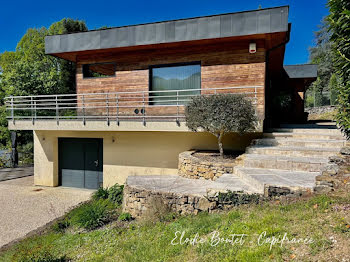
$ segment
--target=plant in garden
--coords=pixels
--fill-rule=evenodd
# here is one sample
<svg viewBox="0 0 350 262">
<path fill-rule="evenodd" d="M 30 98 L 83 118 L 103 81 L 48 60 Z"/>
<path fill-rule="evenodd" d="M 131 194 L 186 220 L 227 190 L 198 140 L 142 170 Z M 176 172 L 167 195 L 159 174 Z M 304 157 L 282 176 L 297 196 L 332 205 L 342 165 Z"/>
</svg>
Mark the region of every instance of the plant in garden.
<svg viewBox="0 0 350 262">
<path fill-rule="evenodd" d="M 222 158 L 224 153 L 222 141 L 225 134 L 229 132 L 237 132 L 241 134 L 247 132 L 255 130 L 256 123 L 257 119 L 254 108 L 251 102 L 242 95 L 230 94 L 216 94 L 218 95 L 204 96 L 194 96 L 185 109 L 186 123 L 189 129 L 196 131 L 202 130 L 210 133 L 217 137 L 220 154 Z"/>
<path fill-rule="evenodd" d="M 109 222 L 110 218 L 110 213 L 114 207 L 109 200 L 105 200 L 101 199 L 102 200 L 92 201 L 82 205 L 72 212 L 70 219 L 73 225 L 76 225 L 80 227 L 85 229 L 92 230 L 105 224 Z"/>
<path fill-rule="evenodd" d="M 122 185 L 116 184 L 109 188 L 108 191 L 108 199 L 118 205 L 122 204 L 123 196 L 123 192 L 124 186 Z"/>
<path fill-rule="evenodd" d="M 106 188 L 100 187 L 93 195 L 93 197 L 92 195 L 93 200 L 106 199 L 107 199 L 109 195 L 108 192 L 108 188 Z"/>
<path fill-rule="evenodd" d="M 331 39 L 335 53 L 334 63 L 337 73 L 340 77 L 341 83 L 338 87 L 339 94 L 337 100 L 339 107 L 336 119 L 342 130 L 347 137 L 350 138 L 350 2 L 347 0 L 329 0 L 328 4 L 330 11 L 328 18 L 332 35 L 331 34 Z"/>
<path fill-rule="evenodd" d="M 122 213 L 118 218 L 118 220 L 123 221 L 131 221 L 132 219 L 132 217 L 130 213 Z"/>
</svg>

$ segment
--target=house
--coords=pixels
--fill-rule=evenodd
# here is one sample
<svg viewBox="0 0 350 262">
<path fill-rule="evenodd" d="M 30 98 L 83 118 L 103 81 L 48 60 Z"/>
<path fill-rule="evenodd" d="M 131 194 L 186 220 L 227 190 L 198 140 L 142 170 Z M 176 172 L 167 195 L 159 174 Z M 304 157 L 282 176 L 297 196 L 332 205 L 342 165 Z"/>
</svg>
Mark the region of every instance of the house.
<svg viewBox="0 0 350 262">
<path fill-rule="evenodd" d="M 226 149 L 244 150 L 251 140 L 260 136 L 264 128 L 280 122 L 274 102 L 280 91 L 288 94 L 292 105 L 288 113 L 294 116 L 294 121 L 304 121 L 303 102 L 305 87 L 316 78 L 317 70 L 314 65 L 283 66 L 285 49 L 290 37 L 291 26 L 288 22 L 289 6 L 273 8 L 121 27 L 68 34 L 47 36 L 45 40 L 46 54 L 62 58 L 76 63 L 76 94 L 6 97 L 6 105 L 11 114 L 9 121 L 9 130 L 34 130 L 34 180 L 36 185 L 94 188 L 122 183 L 131 175 L 168 175 L 177 173 L 178 154 L 188 149 L 216 149 L 215 136 L 202 132 L 189 132 L 184 121 L 184 109 L 191 96 L 224 93 L 242 93 L 254 104 L 259 121 L 258 131 L 242 136 L 232 133 L 225 137 Z"/>
</svg>

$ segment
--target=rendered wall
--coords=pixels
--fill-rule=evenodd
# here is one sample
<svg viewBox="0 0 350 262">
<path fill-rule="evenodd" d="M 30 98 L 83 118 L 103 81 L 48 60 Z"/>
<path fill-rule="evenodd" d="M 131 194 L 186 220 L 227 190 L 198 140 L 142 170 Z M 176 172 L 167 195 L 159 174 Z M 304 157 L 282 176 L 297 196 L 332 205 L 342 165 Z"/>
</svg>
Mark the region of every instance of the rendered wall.
<svg viewBox="0 0 350 262">
<path fill-rule="evenodd" d="M 34 131 L 34 180 L 36 185 L 53 186 L 58 186 L 58 137 L 93 138 L 103 138 L 103 162 L 104 184 L 105 187 L 118 183 L 123 184 L 128 176 L 133 175 L 177 175 L 178 154 L 184 151 L 192 149 L 217 149 L 216 139 L 213 135 L 206 133 L 180 132 L 124 132 L 54 131 Z M 261 136 L 260 132 L 243 136 L 236 134 L 229 134 L 224 139 L 224 145 L 226 149 L 235 150 L 243 150 L 249 144 L 252 139 Z"/>
</svg>

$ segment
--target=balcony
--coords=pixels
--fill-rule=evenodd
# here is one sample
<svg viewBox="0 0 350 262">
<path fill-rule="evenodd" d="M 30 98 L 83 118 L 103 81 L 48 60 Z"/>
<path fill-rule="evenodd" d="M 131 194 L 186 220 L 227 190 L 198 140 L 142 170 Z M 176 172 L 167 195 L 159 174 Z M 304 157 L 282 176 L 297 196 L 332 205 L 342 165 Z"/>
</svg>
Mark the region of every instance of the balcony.
<svg viewBox="0 0 350 262">
<path fill-rule="evenodd" d="M 9 129 L 14 130 L 75 130 L 114 131 L 138 131 L 142 130 L 151 131 L 188 131 L 184 123 L 185 117 L 184 113 L 186 104 L 190 101 L 192 97 L 202 95 L 209 96 L 214 94 L 225 93 L 244 94 L 255 105 L 257 114 L 260 115 L 258 106 L 263 90 L 263 86 L 243 86 L 241 87 L 230 87 L 186 90 L 144 91 L 97 93 L 65 94 L 59 95 L 17 96 L 5 97 L 5 103 L 8 113 Z"/>
</svg>

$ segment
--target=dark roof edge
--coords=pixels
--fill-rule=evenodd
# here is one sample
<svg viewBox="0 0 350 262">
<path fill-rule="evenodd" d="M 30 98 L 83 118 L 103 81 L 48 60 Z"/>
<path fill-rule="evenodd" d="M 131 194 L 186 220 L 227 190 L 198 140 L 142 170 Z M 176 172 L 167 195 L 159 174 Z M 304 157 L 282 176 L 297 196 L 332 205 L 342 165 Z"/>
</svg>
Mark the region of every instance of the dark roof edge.
<svg viewBox="0 0 350 262">
<path fill-rule="evenodd" d="M 267 10 L 282 8 L 283 8 L 287 7 L 289 11 L 290 6 L 288 5 L 284 5 L 282 6 L 278 6 L 274 7 L 266 8 L 251 10 L 242 11 L 225 13 L 211 15 L 192 17 L 184 18 L 171 20 L 167 20 L 152 22 L 137 24 L 132 24 L 128 25 L 111 27 L 98 29 L 94 29 L 86 31 L 81 31 L 71 32 L 63 34 L 59 34 L 47 35 L 49 36 L 66 35 L 78 33 L 89 32 L 101 31 L 113 29 L 128 27 L 155 24 L 161 23 L 174 22 L 179 21 L 197 19 L 202 18 L 206 18 L 219 16 L 226 15 L 244 13 L 253 12 Z"/>
<path fill-rule="evenodd" d="M 284 65 L 283 67 L 289 78 L 294 79 L 317 78 L 318 74 L 318 65 L 316 64 L 297 64 L 295 65 Z"/>
</svg>

